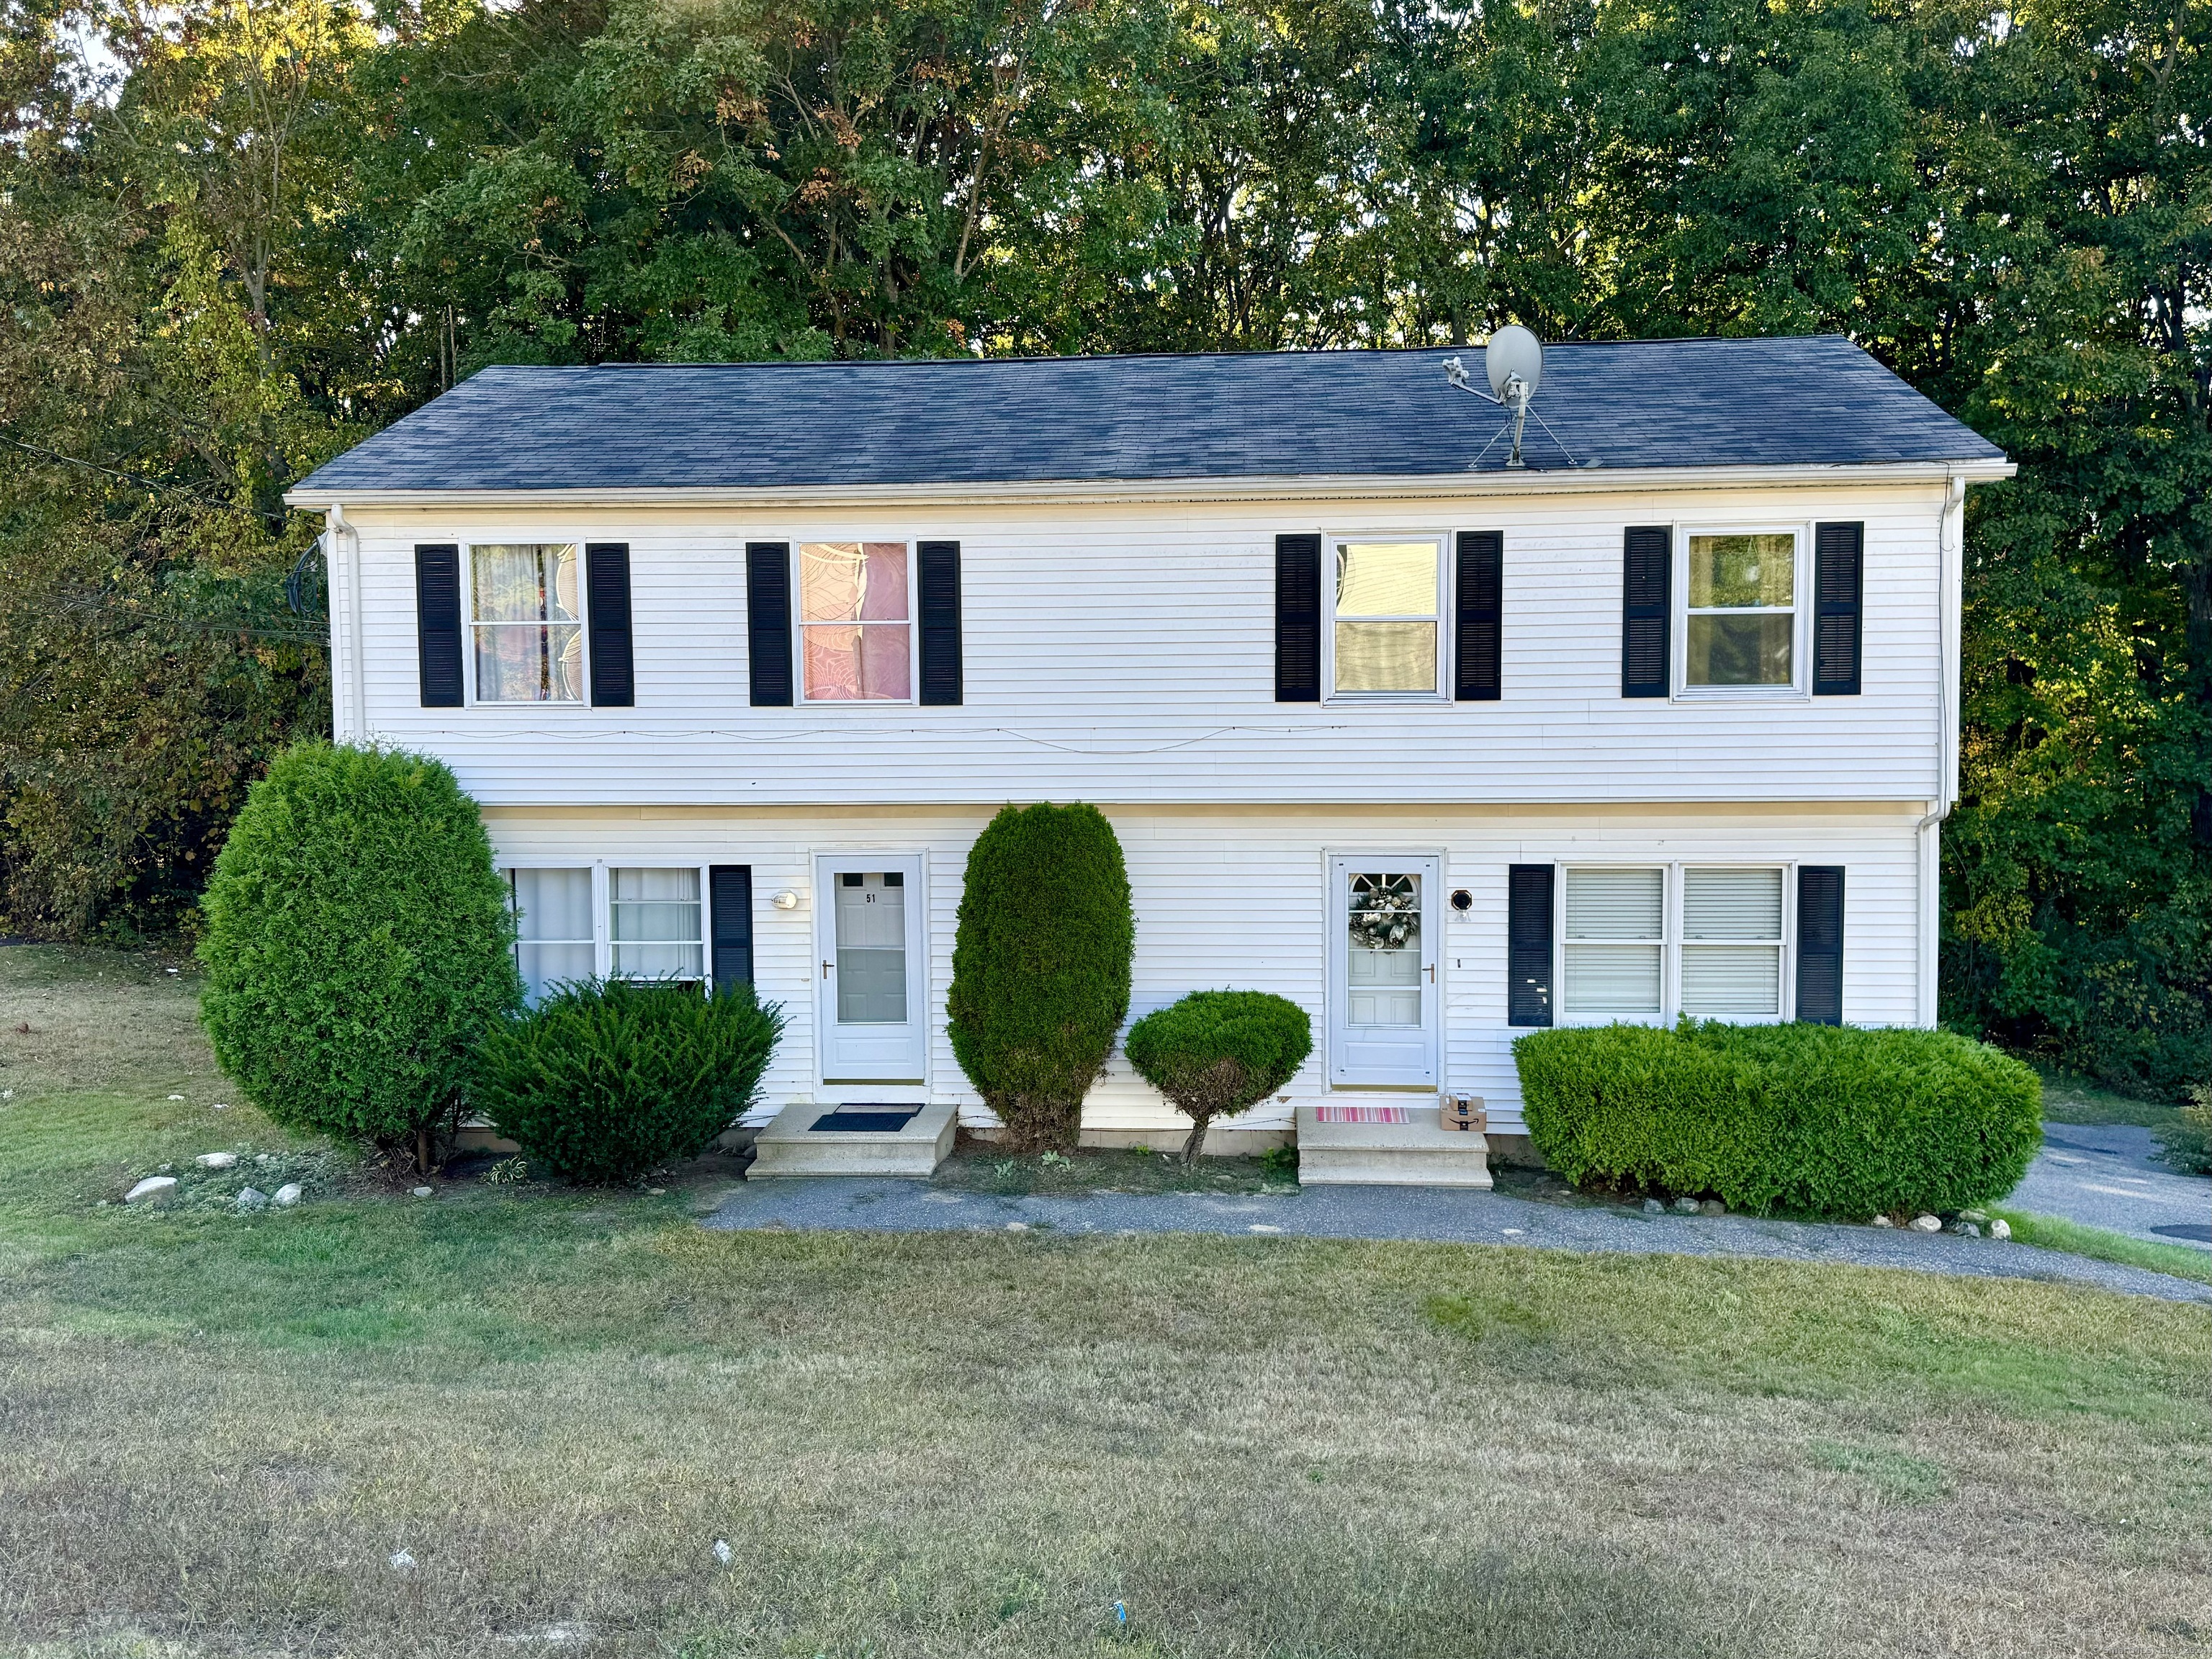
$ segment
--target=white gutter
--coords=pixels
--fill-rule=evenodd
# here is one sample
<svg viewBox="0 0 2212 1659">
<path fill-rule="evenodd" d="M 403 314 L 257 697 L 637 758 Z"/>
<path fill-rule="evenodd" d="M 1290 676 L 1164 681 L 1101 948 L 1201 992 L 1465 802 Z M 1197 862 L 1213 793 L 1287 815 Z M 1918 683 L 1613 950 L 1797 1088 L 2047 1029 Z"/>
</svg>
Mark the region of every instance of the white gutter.
<svg viewBox="0 0 2212 1659">
<path fill-rule="evenodd" d="M 359 534 L 346 520 L 344 506 L 334 499 L 329 502 L 324 540 L 329 589 L 332 596 L 333 736 L 337 741 L 359 743 L 365 739 L 367 730 L 364 638 Z"/>
<path fill-rule="evenodd" d="M 1939 543 L 1940 657 L 1937 690 L 1937 798 L 1917 827 L 1919 878 L 1920 933 L 1917 981 L 1917 1024 L 1929 1029 L 1937 1024 L 1940 927 L 1940 830 L 1958 796 L 1960 736 L 1958 701 L 1960 676 L 1963 527 L 1964 502 L 1970 476 L 1960 472 L 1951 478 L 1940 523 Z"/>
<path fill-rule="evenodd" d="M 1357 474 L 1141 480 L 927 483 L 754 487 L 610 487 L 498 489 L 345 489 L 344 500 L 356 507 L 427 507 L 546 506 L 766 507 L 924 503 L 1167 502 L 1486 497 L 1838 485 L 1942 484 L 2011 477 L 2016 469 L 2009 460 L 1987 460 L 1841 465 L 1753 465 L 1703 468 L 1566 469 L 1546 471 L 1389 475 Z M 285 495 L 286 504 L 308 510 L 335 508 L 337 497 L 327 491 L 296 488 Z"/>
</svg>

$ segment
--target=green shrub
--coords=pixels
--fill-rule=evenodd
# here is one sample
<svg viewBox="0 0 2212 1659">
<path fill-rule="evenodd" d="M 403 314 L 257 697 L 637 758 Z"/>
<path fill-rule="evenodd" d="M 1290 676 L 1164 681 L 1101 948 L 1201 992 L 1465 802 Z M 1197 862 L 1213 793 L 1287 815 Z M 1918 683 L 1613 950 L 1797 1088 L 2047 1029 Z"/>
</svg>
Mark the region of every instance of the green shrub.
<svg viewBox="0 0 2212 1659">
<path fill-rule="evenodd" d="M 221 1065 L 253 1103 L 282 1124 L 405 1149 L 423 1169 L 436 1163 L 438 1127 L 455 1122 L 471 1052 L 488 1024 L 522 1003 L 504 892 L 476 805 L 442 764 L 420 756 L 314 744 L 289 750 L 252 789 L 217 861 L 204 901 L 205 930 L 198 951 L 208 971 L 201 1014 Z"/>
<path fill-rule="evenodd" d="M 1992 1048 L 1948 1032 L 1796 1024 L 1737 1026 L 1686 1022 L 1674 1030 L 1629 1025 L 1540 1030 L 1517 1040 L 1515 1049 L 1531 1139 L 1554 1169 L 1571 1182 L 1623 1183 L 1688 1194 L 1715 1194 L 1733 1207 L 1761 1212 L 1777 1208 L 1862 1219 L 1877 1213 L 1949 1212 L 2001 1198 L 2017 1183 L 2040 1143 L 2041 1082 L 2028 1066 Z"/>
<path fill-rule="evenodd" d="M 2163 1161 L 2185 1173 L 2201 1175 L 2212 1174 L 2212 1085 L 2198 1084 L 2188 1090 L 2191 1103 L 2182 1107 L 2179 1121 L 2160 1127 L 2157 1132 Z"/>
<path fill-rule="evenodd" d="M 759 1004 L 751 987 L 738 983 L 706 996 L 694 987 L 614 981 L 562 986 L 533 1009 L 496 1027 L 481 1044 L 473 1103 L 505 1135 L 520 1143 L 531 1164 L 578 1182 L 606 1183 L 632 1181 L 672 1161 L 698 1156 L 753 1105 L 783 1023 L 778 1006 Z"/>
<path fill-rule="evenodd" d="M 1182 1155 L 1187 1165 L 1195 1159 L 1212 1117 L 1237 1115 L 1286 1084 L 1311 1052 L 1310 1023 L 1304 1009 L 1286 999 L 1267 993 L 1224 990 L 1195 992 L 1139 1019 L 1129 1030 L 1124 1049 L 1133 1068 L 1194 1121 Z"/>
<path fill-rule="evenodd" d="M 1070 1149 L 1077 1143 L 1083 1098 L 1104 1066 L 1128 1006 L 1134 927 L 1122 851 L 1107 819 L 1092 806 L 1040 805 L 1002 809 L 980 836 L 969 854 L 958 916 L 947 1006 L 949 1036 L 958 1063 L 1003 1125 L 1015 1150 Z"/>
</svg>

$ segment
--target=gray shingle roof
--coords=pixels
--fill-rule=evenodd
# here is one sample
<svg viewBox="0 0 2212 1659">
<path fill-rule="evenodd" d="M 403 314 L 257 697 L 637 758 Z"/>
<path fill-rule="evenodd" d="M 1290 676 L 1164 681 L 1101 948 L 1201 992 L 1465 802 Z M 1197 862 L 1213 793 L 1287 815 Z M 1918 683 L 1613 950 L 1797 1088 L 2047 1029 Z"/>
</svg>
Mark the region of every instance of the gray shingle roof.
<svg viewBox="0 0 2212 1659">
<path fill-rule="evenodd" d="M 1363 475 L 1420 477 L 1504 467 L 1500 411 L 1446 385 L 1443 349 L 1414 350 L 824 363 L 489 368 L 316 471 L 298 492 L 701 488 Z M 1530 466 L 1684 467 L 2000 459 L 2000 452 L 1841 337 L 1557 344 L 1548 349 L 1543 383 L 1524 447 Z M 1463 349 L 1471 379 L 1483 385 L 1480 349 Z"/>
</svg>

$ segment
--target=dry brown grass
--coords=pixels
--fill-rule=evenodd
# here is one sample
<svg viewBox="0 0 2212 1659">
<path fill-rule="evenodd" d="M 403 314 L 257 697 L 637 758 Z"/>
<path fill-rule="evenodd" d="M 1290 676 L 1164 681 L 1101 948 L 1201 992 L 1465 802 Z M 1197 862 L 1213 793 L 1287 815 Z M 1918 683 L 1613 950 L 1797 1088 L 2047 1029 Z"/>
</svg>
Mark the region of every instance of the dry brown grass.
<svg viewBox="0 0 2212 1659">
<path fill-rule="evenodd" d="M 54 1654 L 489 1654 L 578 1650 L 548 1631 L 587 1626 L 592 1654 L 915 1656 L 1468 1656 L 2203 1655 L 2212 1647 L 2207 1403 L 2212 1325 L 2203 1311 L 2052 1286 L 1793 1266 L 1295 1240 L 712 1235 L 691 1224 L 689 1199 L 525 1198 L 482 1188 L 425 1204 L 363 1197 L 253 1222 L 93 1211 L 137 1161 L 200 1149 L 218 1121 L 167 1103 L 167 1080 L 205 1076 L 184 1027 L 115 1017 L 132 994 L 173 1012 L 182 990 L 93 983 L 83 1018 L 3 1117 L 11 1159 L 0 1172 L 0 1640 Z M 12 1030 L 30 968 L 0 951 L 0 1030 Z M 94 1154 L 70 1152 L 88 1117 L 106 1126 Z"/>
</svg>

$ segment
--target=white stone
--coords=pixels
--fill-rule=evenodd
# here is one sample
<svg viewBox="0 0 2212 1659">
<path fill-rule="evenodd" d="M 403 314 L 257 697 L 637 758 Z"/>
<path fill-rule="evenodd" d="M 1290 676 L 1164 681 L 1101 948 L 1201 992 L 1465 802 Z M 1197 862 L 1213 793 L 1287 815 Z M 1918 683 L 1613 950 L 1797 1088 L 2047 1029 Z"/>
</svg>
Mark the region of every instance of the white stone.
<svg viewBox="0 0 2212 1659">
<path fill-rule="evenodd" d="M 1250 1224 L 1247 1231 L 1255 1233 L 1265 1234 L 1279 1234 L 1283 1231 L 1279 1226 L 1267 1224 Z"/>
<path fill-rule="evenodd" d="M 1978 1224 L 1972 1221 L 1961 1219 L 1954 1224 L 1953 1231 L 1960 1236 L 1971 1237 L 1980 1237 L 1982 1230 Z"/>
<path fill-rule="evenodd" d="M 267 1195 L 249 1186 L 241 1191 L 234 1200 L 235 1206 L 241 1211 L 257 1211 L 266 1206 L 269 1201 Z"/>
<path fill-rule="evenodd" d="M 212 1170 L 228 1170 L 236 1165 L 239 1160 L 236 1154 L 229 1152 L 218 1152 L 200 1155 L 193 1160 L 198 1166 Z"/>
<path fill-rule="evenodd" d="M 173 1093 L 166 1097 L 168 1102 L 182 1102 L 186 1098 L 183 1094 Z"/>
<path fill-rule="evenodd" d="M 1931 1214 L 1923 1213 L 1915 1217 L 1910 1224 L 1912 1230 L 1926 1233 L 1936 1233 L 1942 1231 L 1942 1224 L 1939 1218 Z"/>
<path fill-rule="evenodd" d="M 300 1204 L 303 1196 L 302 1187 L 297 1183 L 287 1183 L 280 1187 L 273 1195 L 272 1203 L 280 1207 L 291 1207 Z"/>
<path fill-rule="evenodd" d="M 2008 1240 L 2011 1237 L 2011 1230 L 2008 1222 L 2001 1218 L 1994 1219 L 1990 1223 L 1989 1232 L 1990 1237 L 1998 1240 Z"/>
<path fill-rule="evenodd" d="M 1680 1197 L 1674 1201 L 1674 1208 L 1677 1212 L 1684 1214 L 1696 1214 L 1699 1212 L 1700 1206 L 1697 1200 L 1688 1197 Z"/>
<path fill-rule="evenodd" d="M 1642 1202 L 1642 1210 L 1645 1214 L 1657 1215 L 1665 1213 L 1666 1206 L 1656 1198 L 1646 1197 Z"/>
<path fill-rule="evenodd" d="M 416 1186 L 411 1189 L 411 1195 L 417 1199 L 426 1199 L 433 1196 L 434 1190 L 430 1186 Z"/>
<path fill-rule="evenodd" d="M 125 1204 L 161 1206 L 167 1204 L 174 1197 L 179 1184 L 174 1176 L 157 1176 L 145 1178 L 133 1186 L 125 1195 Z"/>
<path fill-rule="evenodd" d="M 1019 1221 L 1011 1221 L 1006 1224 L 1006 1230 L 1012 1231 L 1029 1231 L 1029 1224 Z"/>
<path fill-rule="evenodd" d="M 392 1553 L 389 1558 L 389 1565 L 395 1572 L 404 1574 L 410 1573 L 415 1571 L 417 1563 L 410 1553 L 404 1548 Z"/>
<path fill-rule="evenodd" d="M 1895 1224 L 1889 1216 L 1883 1214 L 1877 1214 L 1872 1218 L 1869 1224 L 1877 1228 L 1893 1228 Z"/>
<path fill-rule="evenodd" d="M 734 1553 L 730 1544 L 724 1539 L 716 1539 L 712 1545 L 712 1553 L 715 1559 L 720 1564 L 726 1566 L 732 1563 Z"/>
</svg>

